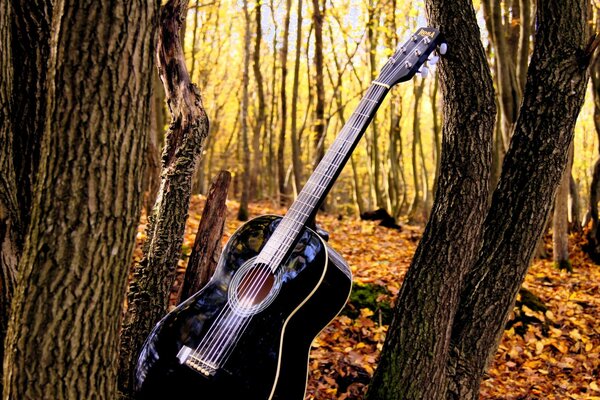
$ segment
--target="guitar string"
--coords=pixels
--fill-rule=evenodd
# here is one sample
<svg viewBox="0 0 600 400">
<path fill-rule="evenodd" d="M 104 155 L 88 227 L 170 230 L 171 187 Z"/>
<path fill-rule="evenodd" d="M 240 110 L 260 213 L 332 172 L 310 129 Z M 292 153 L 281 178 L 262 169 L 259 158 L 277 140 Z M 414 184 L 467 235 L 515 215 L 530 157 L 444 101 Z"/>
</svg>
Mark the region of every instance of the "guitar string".
<svg viewBox="0 0 600 400">
<path fill-rule="evenodd" d="M 367 103 L 379 104 L 371 98 L 371 94 L 378 98 L 386 89 L 377 85 L 372 85 L 365 96 L 365 102 L 361 102 L 353 116 L 356 115 L 351 122 L 347 129 L 339 135 L 339 140 L 336 140 L 331 149 L 333 152 L 328 152 L 326 156 L 333 154 L 333 157 L 324 157 L 324 168 L 317 168 L 314 172 L 321 176 L 318 183 L 308 181 L 305 187 L 310 183 L 316 185 L 320 190 L 324 191 L 327 186 L 326 182 L 331 181 L 336 172 L 339 168 L 348 151 L 352 146 L 356 140 L 356 132 L 360 130 L 360 126 L 364 124 L 366 120 L 372 117 L 370 114 L 375 107 Z M 288 219 L 292 223 L 292 227 L 286 227 L 288 230 L 306 223 L 301 219 L 308 218 L 308 212 L 316 206 L 310 199 L 306 199 L 307 192 L 303 189 L 298 198 L 300 204 L 299 209 L 293 206 L 290 210 L 292 212 Z M 243 315 L 235 319 L 230 319 L 226 325 L 219 328 L 221 332 L 220 337 L 227 335 L 230 337 L 238 337 L 236 330 L 244 329 L 249 322 L 250 316 Z M 248 290 L 253 293 L 249 295 L 250 303 L 253 303 L 265 282 L 271 274 L 262 268 L 258 276 L 255 274 L 252 287 L 246 286 L 240 297 L 245 298 L 248 294 Z M 284 254 L 288 251 L 290 246 L 303 226 L 297 232 L 294 228 L 292 236 L 284 236 L 275 253 L 272 264 L 278 267 L 282 260 Z M 231 349 L 233 347 L 224 342 L 225 346 L 212 346 L 212 351 L 207 354 L 204 358 L 210 362 L 219 365 L 222 358 L 219 351 L 225 347 L 225 351 L 221 353 L 224 357 L 228 353 L 227 348 Z M 299 214 L 301 215 L 300 220 L 294 219 Z M 270 271 L 276 274 L 276 269 Z M 319 173 L 319 169 L 326 170 Z M 276 236 L 277 229 L 272 236 Z M 284 220 L 278 225 L 281 227 Z M 215 341 L 222 339 L 218 337 Z"/>
<path fill-rule="evenodd" d="M 314 172 L 322 176 L 316 186 L 320 189 L 327 188 L 321 184 L 331 180 L 341 165 L 340 165 L 348 150 L 356 140 L 347 141 L 344 137 L 352 135 L 352 131 L 356 131 L 360 130 L 354 126 L 350 126 L 348 135 L 343 132 L 339 137 L 341 140 L 341 148 L 336 150 L 333 160 L 328 162 L 325 166 L 325 170 L 323 174 L 319 174 L 319 166 Z M 296 215 L 291 215 L 289 219 L 283 219 L 277 228 L 281 228 L 285 221 L 291 221 L 291 227 L 286 227 L 288 230 L 293 228 L 295 223 L 296 227 L 304 224 L 310 214 L 304 213 L 311 211 L 318 204 L 312 204 L 311 199 L 300 200 L 302 195 L 314 197 L 303 189 L 298 197 L 298 201 L 300 210 L 292 208 L 291 211 Z M 239 296 L 245 298 L 249 290 L 253 293 L 249 296 L 251 305 L 255 301 L 258 294 L 266 281 L 271 274 L 263 268 L 254 268 L 254 272 L 249 279 L 252 285 L 245 285 L 242 292 Z M 263 262 L 266 266 L 273 265 L 275 269 L 269 268 L 271 272 L 276 274 L 284 255 L 289 249 L 289 247 L 303 228 L 303 226 L 298 231 L 294 231 L 291 236 L 285 236 L 281 242 L 273 255 L 274 259 L 269 262 Z M 235 320 L 230 320 L 229 323 L 220 329 L 222 332 L 221 336 L 227 334 L 238 339 L 240 335 L 237 334 L 241 328 L 246 328 L 252 315 L 241 315 Z M 230 345 L 226 342 L 221 342 L 222 347 L 213 346 L 213 351 L 207 355 L 207 359 L 212 361 L 213 353 L 215 353 L 217 366 L 220 365 L 222 357 L 219 357 L 220 354 L 227 356 L 235 345 L 235 344 Z M 362 104 L 359 104 L 356 111 L 353 115 L 357 114 L 360 116 L 354 121 L 352 121 L 352 125 L 355 125 L 356 120 L 360 120 L 358 125 L 364 124 L 365 120 L 372 117 L 368 114 L 362 114 L 362 111 L 369 108 L 369 113 L 373 112 L 373 107 L 366 106 L 361 108 Z M 378 105 L 380 103 L 373 101 L 367 93 L 364 99 Z M 385 70 L 391 64 L 387 63 L 382 70 L 382 75 Z M 301 216 L 299 221 L 293 218 L 299 213 Z M 216 319 L 212 326 L 220 325 Z M 374 92 L 381 90 L 379 84 Z M 257 260 L 264 254 L 262 250 L 257 259 Z M 309 180 L 305 186 L 309 184 L 315 184 Z M 272 241 L 269 239 L 263 248 Z M 336 139 L 331 147 L 335 147 Z M 376 97 L 382 93 L 375 93 Z M 277 233 L 277 229 L 272 236 L 273 237 Z M 328 172 L 333 173 L 330 177 Z M 375 85 L 372 84 L 369 90 Z M 200 346 L 199 345 L 195 352 L 195 354 Z M 225 351 L 223 353 L 223 347 L 225 347 Z M 217 350 L 221 348 L 221 353 Z M 229 303 L 226 307 L 230 308 Z M 314 198 L 319 198 L 322 196 L 318 196 Z M 326 155 L 331 154 L 329 151 Z M 255 261 L 256 264 L 261 263 Z M 205 338 L 209 337 L 206 334 Z"/>
</svg>

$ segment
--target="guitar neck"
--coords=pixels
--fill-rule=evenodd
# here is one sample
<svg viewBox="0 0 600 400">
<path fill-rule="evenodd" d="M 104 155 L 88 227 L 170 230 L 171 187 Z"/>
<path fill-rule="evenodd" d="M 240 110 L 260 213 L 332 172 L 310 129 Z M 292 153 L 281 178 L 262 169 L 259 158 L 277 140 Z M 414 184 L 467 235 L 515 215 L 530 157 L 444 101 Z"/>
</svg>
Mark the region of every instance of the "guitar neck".
<svg viewBox="0 0 600 400">
<path fill-rule="evenodd" d="M 320 205 L 324 200 L 374 116 L 381 103 L 389 90 L 389 86 L 378 82 L 373 82 L 361 100 L 358 106 L 340 132 L 286 214 L 258 257 L 258 262 L 269 264 L 274 272 L 289 253 L 297 241 L 300 233 L 307 223 L 316 213 Z"/>
</svg>

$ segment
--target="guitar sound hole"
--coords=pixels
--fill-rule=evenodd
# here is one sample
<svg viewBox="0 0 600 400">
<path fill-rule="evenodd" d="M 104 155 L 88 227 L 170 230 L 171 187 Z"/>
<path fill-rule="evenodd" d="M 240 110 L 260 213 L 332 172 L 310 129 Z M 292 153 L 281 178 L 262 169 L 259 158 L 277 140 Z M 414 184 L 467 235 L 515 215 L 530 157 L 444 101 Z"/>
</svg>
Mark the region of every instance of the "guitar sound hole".
<svg viewBox="0 0 600 400">
<path fill-rule="evenodd" d="M 242 278 L 240 284 L 237 289 L 237 294 L 240 304 L 244 306 L 249 307 L 260 304 L 270 294 L 275 282 L 275 278 L 271 271 L 263 267 L 253 267 L 247 270 Z"/>
</svg>

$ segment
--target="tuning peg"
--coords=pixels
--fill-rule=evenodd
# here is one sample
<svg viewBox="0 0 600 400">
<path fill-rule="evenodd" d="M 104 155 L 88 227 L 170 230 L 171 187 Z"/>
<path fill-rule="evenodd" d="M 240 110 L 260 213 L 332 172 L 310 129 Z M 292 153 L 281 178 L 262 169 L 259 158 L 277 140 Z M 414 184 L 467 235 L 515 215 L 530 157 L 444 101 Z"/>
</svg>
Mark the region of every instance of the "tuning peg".
<svg viewBox="0 0 600 400">
<path fill-rule="evenodd" d="M 433 54 L 429 56 L 428 61 L 429 65 L 433 66 L 434 65 L 439 61 L 439 56 Z"/>
<path fill-rule="evenodd" d="M 445 43 L 441 43 L 439 47 L 439 51 L 440 55 L 445 55 L 447 51 L 448 47 L 447 43 L 443 42 Z"/>
<path fill-rule="evenodd" d="M 418 73 L 420 73 L 422 78 L 424 79 L 428 76 L 429 72 L 429 70 L 426 66 L 422 66 L 418 71 Z"/>
</svg>

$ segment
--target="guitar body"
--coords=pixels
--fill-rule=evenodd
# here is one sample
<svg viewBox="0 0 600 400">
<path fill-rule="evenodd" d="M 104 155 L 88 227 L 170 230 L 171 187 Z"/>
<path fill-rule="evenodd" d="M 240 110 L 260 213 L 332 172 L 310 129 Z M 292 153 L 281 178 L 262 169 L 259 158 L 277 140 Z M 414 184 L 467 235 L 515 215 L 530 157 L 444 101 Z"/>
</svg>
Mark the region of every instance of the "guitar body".
<svg viewBox="0 0 600 400">
<path fill-rule="evenodd" d="M 258 254 L 281 220 L 274 216 L 262 216 L 248 222 L 233 235 L 224 249 L 214 276 L 207 286 L 176 308 L 158 323 L 144 344 L 135 373 L 135 390 L 137 399 L 191 399 L 302 400 L 305 394 L 309 350 L 313 339 L 339 312 L 348 298 L 351 287 L 351 273 L 342 258 L 334 251 L 312 230 L 305 228 L 291 254 L 278 270 L 269 290 L 270 294 L 257 305 L 258 309 L 236 333 L 226 328 L 231 324 L 223 323 L 222 316 L 232 305 L 231 294 L 243 289 L 243 274 L 253 274 L 247 267 Z M 203 350 L 207 355 L 198 358 L 209 360 L 211 354 L 221 349 L 218 339 L 232 333 L 236 338 L 221 358 L 217 369 L 202 372 L 182 362 L 182 349 L 200 353 L 208 339 L 217 340 L 214 350 Z"/>
</svg>

